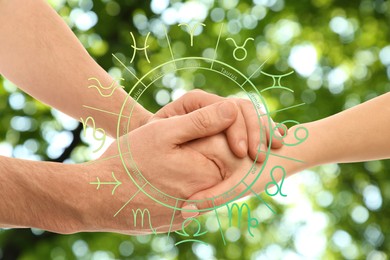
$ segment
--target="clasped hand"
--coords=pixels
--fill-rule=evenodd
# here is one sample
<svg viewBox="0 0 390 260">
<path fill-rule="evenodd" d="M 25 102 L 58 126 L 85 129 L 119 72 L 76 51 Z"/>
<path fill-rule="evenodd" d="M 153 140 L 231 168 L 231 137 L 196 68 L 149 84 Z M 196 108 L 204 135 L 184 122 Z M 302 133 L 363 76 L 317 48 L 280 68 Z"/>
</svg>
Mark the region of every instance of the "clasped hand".
<svg viewBox="0 0 390 260">
<path fill-rule="evenodd" d="M 183 210 L 175 210 L 154 201 L 145 194 L 134 184 L 129 176 L 141 182 L 142 189 L 151 191 L 155 189 L 163 192 L 174 198 L 186 199 L 214 186 L 230 176 L 243 174 L 251 165 L 256 157 L 259 164 L 264 160 L 264 153 L 258 153 L 258 149 L 264 152 L 272 130 L 268 124 L 259 125 L 259 120 L 255 109 L 250 101 L 242 99 L 226 99 L 201 91 L 193 91 L 163 108 L 147 120 L 147 123 L 116 140 L 103 155 L 102 158 L 112 158 L 120 152 L 123 156 L 105 160 L 101 163 L 91 165 L 91 179 L 97 174 L 101 174 L 101 178 L 112 172 L 116 174 L 118 179 L 125 180 L 118 188 L 107 206 L 98 207 L 101 212 L 92 214 L 91 218 L 101 217 L 99 226 L 107 231 L 134 234 L 157 232 L 165 232 L 180 229 L 185 218 L 193 217 L 199 214 L 191 205 L 183 205 L 182 199 L 170 204 Z M 148 209 L 149 219 L 137 224 L 134 216 L 137 209 L 143 210 Z M 265 126 L 267 139 L 260 143 L 260 132 Z M 271 145 L 276 148 L 281 146 L 281 139 L 275 138 Z M 171 227 L 172 214 L 174 214 L 174 220 Z"/>
</svg>

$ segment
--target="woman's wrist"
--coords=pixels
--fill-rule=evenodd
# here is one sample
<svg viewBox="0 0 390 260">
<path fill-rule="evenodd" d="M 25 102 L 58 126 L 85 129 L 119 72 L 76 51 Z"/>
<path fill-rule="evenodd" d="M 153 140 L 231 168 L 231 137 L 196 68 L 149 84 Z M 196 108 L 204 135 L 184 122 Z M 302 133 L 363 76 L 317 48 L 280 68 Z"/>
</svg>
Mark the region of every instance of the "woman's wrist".
<svg viewBox="0 0 390 260">
<path fill-rule="evenodd" d="M 308 123 L 292 126 L 284 139 L 284 144 L 282 148 L 272 151 L 276 156 L 270 155 L 270 160 L 266 163 L 274 166 L 279 165 L 285 169 L 288 176 L 306 169 L 322 164 L 323 151 L 322 153 L 323 147 L 321 138 L 319 135 L 321 134 L 316 123 L 313 123 Z"/>
</svg>

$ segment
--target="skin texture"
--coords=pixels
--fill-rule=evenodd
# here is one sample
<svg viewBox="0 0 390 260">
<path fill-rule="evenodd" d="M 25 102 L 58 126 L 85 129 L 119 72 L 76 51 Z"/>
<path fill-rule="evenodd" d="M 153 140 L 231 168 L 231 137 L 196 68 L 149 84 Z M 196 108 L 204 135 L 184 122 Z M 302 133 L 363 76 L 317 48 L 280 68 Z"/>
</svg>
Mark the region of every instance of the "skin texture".
<svg viewBox="0 0 390 260">
<path fill-rule="evenodd" d="M 257 113 L 251 101 L 237 98 L 230 98 L 228 99 L 236 103 L 239 111 L 236 121 L 226 130 L 226 134 L 229 146 L 235 155 L 240 158 L 244 157 L 248 154 L 255 161 L 260 144 L 260 150 L 265 151 L 270 139 L 271 139 L 270 132 L 276 125 L 271 119 L 271 125 L 270 125 L 265 115 L 260 117 L 261 122 L 261 126 L 259 126 Z M 188 93 L 177 100 L 165 106 L 154 115 L 153 115 L 151 120 L 186 114 L 201 108 L 227 99 L 199 90 L 195 90 Z M 281 137 L 284 133 L 284 128 L 278 128 L 278 130 L 274 132 L 271 144 L 272 148 L 276 149 L 282 147 L 282 138 L 277 138 L 274 136 Z M 262 152 L 257 160 L 261 162 L 266 158 Z M 264 137 L 260 140 L 261 135 Z M 261 114 L 265 114 L 264 110 Z M 241 140 L 244 143 L 240 144 Z"/>
<path fill-rule="evenodd" d="M 169 108 L 160 110 L 157 118 L 131 98 L 127 98 L 128 94 L 118 85 L 122 82 L 115 83 L 111 76 L 101 68 L 87 52 L 67 25 L 44 0 L 0 1 L 0 33 L 3 37 L 0 46 L 0 73 L 30 95 L 47 104 L 79 120 L 82 118 L 93 117 L 97 128 L 103 128 L 108 135 L 115 138 L 127 133 L 123 129 L 133 130 L 155 119 L 184 114 L 182 108 L 186 108 L 187 113 L 204 106 L 224 100 L 224 98 L 202 92 L 185 96 L 181 101 L 170 104 Z M 257 118 L 253 106 L 247 100 L 233 99 L 240 108 L 238 118 L 227 131 L 230 148 L 238 157 L 243 157 L 248 154 L 254 154 L 260 142 L 258 135 L 261 127 L 257 124 L 253 124 Z M 117 136 L 117 123 L 122 104 L 125 104 L 124 109 L 129 109 L 135 106 L 130 128 L 122 124 L 126 120 L 121 120 L 120 131 Z M 99 83 L 104 87 L 117 87 L 111 96 L 102 97 L 96 88 L 88 86 L 98 86 Z M 109 95 L 113 90 L 101 90 L 104 95 Z M 274 141 L 274 147 L 281 147 L 280 141 Z M 84 107 L 87 106 L 110 112 L 108 113 Z M 264 125 L 263 131 L 267 131 L 269 125 Z M 90 79 L 95 77 L 99 82 Z M 263 147 L 267 143 L 264 138 Z"/>
<path fill-rule="evenodd" d="M 123 153 L 123 159 L 128 169 L 135 169 L 134 161 L 144 177 L 159 189 L 167 191 L 176 197 L 185 198 L 198 191 L 209 188 L 222 180 L 219 169 L 216 163 L 184 144 L 192 140 L 214 135 L 226 129 L 236 120 L 238 110 L 236 104 L 230 101 L 223 101 L 206 107 L 185 115 L 154 121 L 123 136 L 111 145 L 103 155 L 101 160 L 91 164 L 70 165 L 41 162 L 31 162 L 0 157 L 0 209 L 0 227 L 35 227 L 61 233 L 71 233 L 81 231 L 112 231 L 131 234 L 145 232 L 144 228 L 137 226 L 131 218 L 132 209 L 149 209 L 156 232 L 168 231 L 172 210 L 157 204 L 141 193 L 123 210 L 114 215 L 138 190 L 126 174 L 121 158 L 117 156 L 120 148 L 123 152 L 130 143 L 131 153 Z M 102 187 L 102 192 L 96 191 L 95 186 L 89 183 L 99 178 L 103 181 L 111 178 L 111 173 L 115 173 L 117 178 L 124 182 L 116 191 L 114 197 L 109 188 Z M 173 228 L 179 228 L 183 218 L 177 217 Z M 195 167 L 187 167 L 190 160 Z M 155 134 L 159 130 L 159 137 Z M 179 210 L 176 215 L 181 216 Z"/>
<path fill-rule="evenodd" d="M 288 176 L 308 168 L 329 163 L 343 163 L 385 159 L 390 158 L 390 136 L 385 133 L 378 133 L 378 129 L 390 129 L 390 92 L 332 116 L 317 121 L 295 126 L 289 129 L 287 135 L 283 141 L 287 144 L 296 143 L 295 132 L 298 128 L 305 127 L 309 133 L 308 138 L 301 144 L 297 146 L 292 146 L 284 145 L 281 149 L 273 151 L 275 154 L 298 159 L 304 161 L 303 163 L 288 160 L 275 156 L 270 156 L 265 168 L 260 179 L 254 185 L 253 190 L 257 193 L 262 192 L 269 181 L 271 181 L 269 174 L 273 167 L 279 165 L 284 167 Z M 190 197 L 189 200 L 201 200 L 214 197 L 228 190 L 240 181 L 243 173 L 247 172 L 250 166 L 251 161 L 244 159 L 240 160 L 234 158 L 230 152 L 225 149 L 219 149 L 219 153 L 214 156 L 225 164 L 229 170 L 227 174 L 228 178 L 212 188 L 202 191 Z M 208 146 L 204 143 L 198 143 L 195 148 L 201 152 L 206 152 Z M 197 205 L 198 209 L 202 209 L 210 207 L 211 203 L 201 203 Z M 227 201 L 221 199 L 217 199 L 214 204 L 219 205 Z M 297 131 L 298 137 L 303 137 L 303 131 Z M 242 191 L 246 186 L 240 185 L 238 190 Z M 280 180 L 281 174 L 275 176 Z"/>
<path fill-rule="evenodd" d="M 102 85 L 106 87 L 113 84 L 113 80 L 89 55 L 69 28 L 46 2 L 41 0 L 0 1 L 0 33 L 3 37 L 0 46 L 0 72 L 24 91 L 45 103 L 62 111 L 77 119 L 91 117 L 95 119 L 95 127 L 104 129 L 107 134 L 117 138 L 117 115 L 125 102 L 125 110 L 135 105 L 135 109 L 129 130 L 124 124 L 119 126 L 119 136 L 129 138 L 137 134 L 136 142 L 141 151 L 151 151 L 155 169 L 162 169 L 167 161 L 163 153 L 154 153 L 162 147 L 173 145 L 170 141 L 163 145 L 160 139 L 153 144 L 149 141 L 161 133 L 161 129 L 157 127 L 155 121 L 160 120 L 164 122 L 175 122 L 174 118 L 164 121 L 164 118 L 187 114 L 202 107 L 226 100 L 220 97 L 203 92 L 189 93 L 178 102 L 170 104 L 169 108 L 160 110 L 157 116 L 153 115 L 132 100 L 120 86 L 109 97 L 110 91 L 102 91 L 107 97 L 101 96 L 96 89 L 87 87 L 98 83 L 87 80 L 92 77 L 97 78 Z M 2 171 L 1 176 L 2 183 L 0 209 L 0 223 L 4 226 L 38 227 L 58 232 L 65 233 L 83 230 L 122 230 L 123 225 L 108 225 L 107 218 L 96 218 L 96 214 L 92 214 L 90 227 L 83 219 L 91 214 L 84 203 L 97 194 L 86 192 L 88 197 L 78 197 L 86 190 L 91 189 L 92 185 L 85 185 L 84 175 L 78 176 L 68 175 L 64 172 L 90 172 L 95 178 L 99 173 L 110 179 L 113 165 L 98 168 L 78 166 L 62 166 L 55 164 L 31 162 L 1 158 Z M 226 130 L 230 147 L 237 156 L 244 157 L 249 153 L 253 154 L 253 149 L 260 144 L 256 137 L 261 127 L 252 123 L 255 113 L 254 109 L 244 100 L 235 99 L 230 102 L 235 106 L 237 115 L 232 119 L 230 124 L 220 130 Z M 166 183 L 182 173 L 182 169 L 191 165 L 195 168 L 209 167 L 201 173 L 206 174 L 210 184 L 215 185 L 219 174 L 216 170 L 216 164 L 210 160 L 194 160 L 194 155 L 188 154 L 170 164 L 164 179 L 149 175 L 151 180 L 157 178 L 160 187 L 172 189 Z M 195 134 L 187 137 L 188 141 L 200 137 L 197 131 L 203 131 L 201 136 L 208 136 L 208 133 L 217 134 L 212 129 L 216 126 L 220 126 L 226 121 L 216 120 L 218 113 L 200 113 L 192 123 L 176 123 L 166 127 L 168 132 L 174 130 Z M 211 187 L 197 183 L 189 194 L 177 189 L 178 194 L 186 198 L 197 191 Z M 67 192 L 60 192 L 63 183 L 73 182 L 79 184 L 68 186 L 78 195 L 74 198 Z M 105 203 L 97 203 L 91 210 L 109 214 Z M 143 128 L 147 135 L 138 131 L 127 135 L 127 130 L 131 131 L 139 128 L 147 123 L 148 128 Z M 111 112 L 105 113 L 83 107 L 86 105 Z M 149 206 L 149 202 L 140 200 L 138 205 L 143 208 Z M 118 195 L 123 194 L 119 201 L 128 199 L 127 194 L 118 190 Z M 48 213 L 51 205 L 56 205 L 57 213 L 54 209 L 50 217 Z M 183 187 L 191 184 L 190 180 L 183 179 Z M 64 202 L 72 197 L 76 205 Z M 40 179 L 36 177 L 37 172 L 44 172 Z M 115 149 L 110 147 L 108 153 L 114 153 Z M 140 165 L 144 165 L 142 154 Z M 158 216 L 164 213 L 155 211 Z M 192 132 L 187 126 L 193 126 Z M 34 172 L 26 173 L 31 168 Z M 33 190 L 41 185 L 41 189 Z M 50 182 L 42 181 L 49 178 Z M 71 179 L 63 180 L 66 176 Z M 154 171 L 148 169 L 146 173 Z M 69 224 L 62 224 L 62 220 Z M 31 199 L 30 193 L 34 194 Z"/>
<path fill-rule="evenodd" d="M 69 165 L 41 162 L 30 162 L 0 157 L 0 188 L 1 206 L 0 217 L 3 226 L 37 227 L 61 233 L 70 233 L 82 231 L 110 231 L 129 234 L 152 233 L 147 221 L 143 228 L 134 223 L 132 209 L 149 209 L 153 228 L 158 232 L 168 232 L 172 210 L 158 205 L 140 192 L 116 217 L 112 215 L 138 191 L 129 179 L 115 191 L 115 196 L 111 195 L 111 188 L 105 187 L 98 191 L 89 183 L 99 176 L 101 180 L 110 179 L 111 170 L 115 172 L 118 179 L 122 181 L 127 179 L 122 164 L 118 158 L 111 160 L 102 160 L 94 164 Z M 191 114 L 154 122 L 130 133 L 119 140 L 119 145 L 124 145 L 124 138 L 128 138 L 134 146 L 134 159 L 145 177 L 164 191 L 176 196 L 197 200 L 213 197 L 226 191 L 241 180 L 242 176 L 252 164 L 250 157 L 238 158 L 228 148 L 227 140 L 223 134 L 212 135 L 218 130 L 211 126 L 210 136 L 183 144 L 179 144 L 190 139 L 185 133 L 168 133 L 172 126 Z M 274 156 L 270 157 L 260 179 L 255 183 L 253 190 L 258 193 L 264 190 L 265 186 L 270 180 L 269 173 L 274 166 L 283 166 L 289 176 L 304 169 L 327 163 L 343 163 L 390 158 L 390 137 L 386 135 L 374 135 L 370 138 L 361 138 L 383 127 L 389 128 L 390 109 L 386 105 L 390 100 L 389 93 L 330 117 L 290 128 L 285 139 L 285 143 L 295 143 L 294 133 L 303 134 L 296 130 L 303 126 L 310 132 L 307 140 L 298 146 L 285 146 L 272 152 L 278 155 L 300 159 L 306 163 L 301 163 Z M 181 164 L 179 176 L 164 183 L 164 179 L 170 177 L 171 164 L 183 161 L 187 155 L 194 159 L 198 164 L 208 166 L 208 170 L 192 169 L 186 164 Z M 145 144 L 141 139 L 153 138 L 154 128 L 166 129 L 163 139 L 155 139 Z M 167 163 L 157 170 L 151 158 L 162 153 Z M 180 229 L 180 224 L 186 217 L 176 211 L 172 230 Z M 117 153 L 118 146 L 114 143 L 101 158 L 106 158 Z M 212 206 L 206 203 L 195 204 L 200 209 Z M 220 128 L 226 127 L 232 122 L 228 120 L 221 124 Z M 207 136 L 206 130 L 200 130 L 197 136 Z M 215 165 L 200 162 L 206 158 Z M 212 108 L 207 107 L 202 110 L 209 109 L 210 115 L 214 115 Z M 225 200 L 216 200 L 214 204 L 219 205 Z M 204 176 L 209 169 L 214 174 Z M 160 142 L 157 147 L 153 146 L 154 142 Z M 204 190 L 197 192 L 200 185 Z M 239 186 L 240 191 L 245 187 Z"/>
<path fill-rule="evenodd" d="M 251 137 L 253 124 L 247 103 L 235 100 L 230 105 L 236 111 L 230 120 L 222 120 L 213 106 L 204 108 L 213 111 L 194 115 L 188 112 L 222 100 L 211 95 L 206 101 L 194 101 L 194 97 L 204 98 L 205 93 L 196 93 L 183 98 L 176 105 L 171 105 L 154 116 L 137 104 L 131 133 L 120 132 L 122 137 L 108 149 L 103 158 L 117 155 L 117 146 L 126 145 L 125 138 L 134 144 L 134 159 L 146 178 L 152 181 L 154 185 L 179 197 L 194 199 L 201 199 L 215 196 L 227 190 L 239 181 L 252 162 L 246 153 L 252 156 L 258 141 Z M 82 231 L 111 231 L 133 234 L 151 232 L 146 222 L 143 228 L 135 225 L 131 209 L 147 208 L 151 211 L 153 226 L 158 233 L 167 231 L 172 212 L 150 200 L 142 194 L 131 201 L 132 207 L 125 207 L 114 219 L 113 214 L 137 192 L 137 188 L 123 185 L 117 189 L 114 199 L 110 199 L 111 188 L 103 188 L 101 193 L 89 183 L 99 177 L 103 180 L 109 179 L 114 170 L 120 179 L 126 178 L 121 160 L 105 160 L 96 164 L 68 165 L 43 162 L 32 162 L 0 157 L 0 222 L 2 227 L 36 227 L 60 233 L 70 233 Z M 93 61 L 66 25 L 44 1 L 15 1 L 0 1 L 0 33 L 4 36 L 0 48 L 0 72 L 28 93 L 76 118 L 91 116 L 95 118 L 96 126 L 104 129 L 112 136 L 116 136 L 117 116 L 83 108 L 87 105 L 117 113 L 128 95 L 119 87 L 111 97 L 104 98 L 93 89 L 88 89 L 90 77 L 97 77 L 104 86 L 110 85 L 113 79 Z M 269 180 L 269 172 L 274 165 L 282 165 L 289 175 L 311 166 L 332 162 L 346 162 L 389 158 L 389 136 L 371 133 L 390 128 L 389 93 L 362 105 L 326 119 L 304 125 L 309 130 L 310 136 L 303 144 L 297 147 L 285 146 L 274 153 L 301 159 L 305 164 L 288 161 L 275 157 L 270 158 L 264 172 L 264 177 L 255 184 L 254 190 L 259 193 Z M 173 229 L 180 228 L 182 219 L 177 211 Z M 295 126 L 286 137 L 286 143 L 293 141 Z M 156 139 L 156 133 L 169 133 L 164 137 Z M 214 135 L 226 129 L 227 141 L 223 135 Z M 126 105 L 130 107 L 135 102 L 128 98 Z M 201 137 L 207 137 L 190 143 L 185 142 Z M 196 204 L 199 209 L 210 205 Z M 240 148 L 243 140 L 247 143 L 244 148 Z M 174 128 L 177 134 L 169 135 Z M 221 204 L 224 200 L 218 200 L 215 204 Z M 238 131 L 227 130 L 230 126 Z M 362 135 L 372 137 L 363 139 Z"/>
</svg>

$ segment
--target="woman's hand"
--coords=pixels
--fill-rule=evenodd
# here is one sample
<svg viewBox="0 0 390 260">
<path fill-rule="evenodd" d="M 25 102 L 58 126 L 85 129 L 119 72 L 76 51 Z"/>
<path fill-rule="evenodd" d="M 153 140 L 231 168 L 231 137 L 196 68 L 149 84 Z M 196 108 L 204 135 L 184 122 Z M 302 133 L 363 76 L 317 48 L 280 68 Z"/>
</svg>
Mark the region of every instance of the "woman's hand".
<svg viewBox="0 0 390 260">
<path fill-rule="evenodd" d="M 103 186 L 98 192 L 92 184 L 87 192 L 94 195 L 90 198 L 93 202 L 85 215 L 89 216 L 88 226 L 85 231 L 110 231 L 133 234 L 168 231 L 173 214 L 175 214 L 172 230 L 180 229 L 183 221 L 180 210 L 174 210 L 158 203 L 147 196 L 140 189 L 172 207 L 181 208 L 183 201 L 174 199 L 169 196 L 184 200 L 195 193 L 212 187 L 223 180 L 217 163 L 185 144 L 196 139 L 211 136 L 219 133 L 229 127 L 237 117 L 238 109 L 234 102 L 224 101 L 195 111 L 185 115 L 154 121 L 130 132 L 113 143 L 100 159 L 87 167 L 91 181 L 113 179 L 113 172 L 117 181 L 121 183 L 114 191 Z M 137 220 L 137 214 L 148 210 L 147 216 Z M 138 183 L 139 187 L 135 186 L 132 178 Z"/>
<path fill-rule="evenodd" d="M 301 145 L 290 145 L 297 142 L 297 136 L 303 139 L 308 132 L 305 125 L 291 127 L 283 140 L 288 144 L 277 150 L 272 150 L 266 161 L 261 163 L 257 162 L 253 168 L 254 161 L 248 156 L 241 158 L 237 158 L 228 148 L 228 143 L 224 135 L 220 134 L 197 140 L 189 143 L 190 147 L 203 154 L 208 158 L 216 162 L 224 180 L 212 187 L 196 193 L 188 198 L 190 205 L 195 206 L 190 212 L 205 212 L 205 209 L 211 208 L 227 203 L 232 200 L 236 200 L 246 196 L 253 196 L 275 185 L 284 178 L 286 178 L 292 174 L 313 166 L 317 164 L 318 152 L 319 149 L 317 140 L 313 140 L 313 136 L 308 135 L 306 140 Z M 312 124 L 308 124 L 309 132 L 314 129 Z M 255 181 L 255 182 L 249 191 L 246 187 Z M 234 192 L 231 192 L 227 195 L 221 196 L 225 194 L 234 187 Z M 261 170 L 261 175 L 255 180 Z M 243 184 L 242 181 L 245 175 L 246 177 Z M 265 154 L 265 150 L 260 152 Z"/>
</svg>

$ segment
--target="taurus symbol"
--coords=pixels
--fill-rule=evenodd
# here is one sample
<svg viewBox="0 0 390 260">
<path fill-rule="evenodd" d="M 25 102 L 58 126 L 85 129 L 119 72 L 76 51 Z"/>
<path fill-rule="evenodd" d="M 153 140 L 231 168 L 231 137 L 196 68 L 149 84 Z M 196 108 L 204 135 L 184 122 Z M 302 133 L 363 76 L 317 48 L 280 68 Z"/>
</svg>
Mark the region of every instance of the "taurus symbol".
<svg viewBox="0 0 390 260">
<path fill-rule="evenodd" d="M 186 26 L 188 28 L 188 32 L 190 33 L 191 46 L 193 46 L 193 39 L 194 33 L 196 29 L 199 25 L 206 26 L 205 24 L 201 23 L 199 23 L 199 22 L 195 24 L 192 28 L 191 30 L 190 25 L 186 23 L 182 23 L 178 25 L 179 27 L 182 26 Z"/>
<path fill-rule="evenodd" d="M 238 61 L 240 61 L 244 60 L 247 56 L 247 50 L 245 48 L 246 43 L 250 40 L 255 40 L 252 38 L 247 38 L 242 46 L 238 46 L 234 39 L 232 38 L 228 38 L 225 40 L 229 41 L 228 40 L 234 41 L 233 42 L 236 47 L 233 52 L 233 54 L 234 58 Z M 238 50 L 242 50 L 244 53 L 242 58 L 238 58 L 236 54 L 236 53 Z"/>
<path fill-rule="evenodd" d="M 134 49 L 132 58 L 131 59 L 130 63 L 132 63 L 135 57 L 136 51 L 144 51 L 145 53 L 146 58 L 148 62 L 149 64 L 150 62 L 147 52 L 147 48 L 149 48 L 149 45 L 147 45 L 148 38 L 150 34 L 150 31 L 147 35 L 145 39 L 144 46 L 145 47 L 140 48 L 139 46 L 138 48 L 135 39 L 135 38 L 132 32 L 130 32 L 130 34 L 132 38 L 134 44 L 130 46 Z"/>
</svg>

